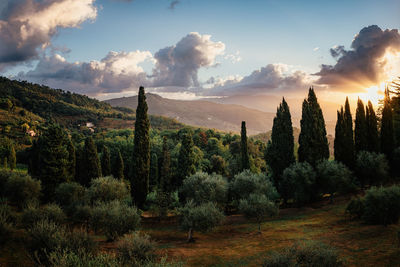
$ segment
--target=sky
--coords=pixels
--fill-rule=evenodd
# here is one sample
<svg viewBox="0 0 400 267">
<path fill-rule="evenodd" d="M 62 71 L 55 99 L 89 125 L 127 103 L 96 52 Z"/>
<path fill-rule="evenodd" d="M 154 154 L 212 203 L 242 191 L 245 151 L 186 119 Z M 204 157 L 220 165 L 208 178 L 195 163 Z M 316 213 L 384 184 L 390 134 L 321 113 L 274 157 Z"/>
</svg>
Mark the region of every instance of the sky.
<svg viewBox="0 0 400 267">
<path fill-rule="evenodd" d="M 103 99 L 134 95 L 141 84 L 149 91 L 171 98 L 186 99 L 268 94 L 303 97 L 308 87 L 313 85 L 322 98 L 341 101 L 345 95 L 376 101 L 381 97 L 384 83 L 400 75 L 400 0 L 304 1 L 272 0 L 101 0 L 2 0 L 0 4 L 0 75 L 47 85 Z"/>
</svg>

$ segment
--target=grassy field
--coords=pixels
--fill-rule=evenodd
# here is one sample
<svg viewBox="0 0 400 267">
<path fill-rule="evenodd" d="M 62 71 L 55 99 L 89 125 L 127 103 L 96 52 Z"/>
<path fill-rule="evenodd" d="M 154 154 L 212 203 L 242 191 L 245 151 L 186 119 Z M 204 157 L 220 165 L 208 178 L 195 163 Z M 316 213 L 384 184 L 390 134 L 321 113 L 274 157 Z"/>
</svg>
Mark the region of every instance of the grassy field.
<svg viewBox="0 0 400 267">
<path fill-rule="evenodd" d="M 247 220 L 240 215 L 228 216 L 224 224 L 217 228 L 212 232 L 205 234 L 194 232 L 195 243 L 186 244 L 186 232 L 179 230 L 175 217 L 160 223 L 152 218 L 143 218 L 142 231 L 146 232 L 157 242 L 161 255 L 167 255 L 169 260 L 176 260 L 185 262 L 185 266 L 259 266 L 262 261 L 271 251 L 290 246 L 296 241 L 307 240 L 318 240 L 336 248 L 340 256 L 345 262 L 347 266 L 400 266 L 400 245 L 396 234 L 400 229 L 400 225 L 391 225 L 387 227 L 366 225 L 358 221 L 351 221 L 345 217 L 345 206 L 349 199 L 340 199 L 335 204 L 321 203 L 317 206 L 299 209 L 282 209 L 279 216 L 262 224 L 262 234 L 257 233 L 257 224 Z M 30 266 L 30 261 L 23 249 L 23 239 L 24 235 L 21 231 L 18 238 L 0 251 L 0 266 Z M 104 236 L 97 236 L 102 250 L 113 254 L 115 243 L 107 243 Z"/>
</svg>

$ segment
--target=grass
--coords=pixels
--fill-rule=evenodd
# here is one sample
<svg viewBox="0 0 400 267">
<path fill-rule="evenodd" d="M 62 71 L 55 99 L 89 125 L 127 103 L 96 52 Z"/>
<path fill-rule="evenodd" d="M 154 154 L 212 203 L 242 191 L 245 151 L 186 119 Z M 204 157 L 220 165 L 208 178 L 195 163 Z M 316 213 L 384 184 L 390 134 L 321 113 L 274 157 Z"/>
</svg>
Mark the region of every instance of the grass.
<svg viewBox="0 0 400 267">
<path fill-rule="evenodd" d="M 156 241 L 160 255 L 167 255 L 169 260 L 185 262 L 185 266 L 206 266 L 219 267 L 242 266 L 258 266 L 269 253 L 292 245 L 295 241 L 308 240 L 316 240 L 321 241 L 335 248 L 347 266 L 400 266 L 400 248 L 397 233 L 400 229 L 400 225 L 391 225 L 387 227 L 376 225 L 366 225 L 359 221 L 353 221 L 346 219 L 344 212 L 348 199 L 343 199 L 334 204 L 321 204 L 316 208 L 286 209 L 281 210 L 280 215 L 267 221 L 262 224 L 262 235 L 257 233 L 258 223 L 246 220 L 242 215 L 233 215 L 228 217 L 224 224 L 218 227 L 209 233 L 194 232 L 195 243 L 186 243 L 186 232 L 179 230 L 176 218 L 171 217 L 161 223 L 153 218 L 143 218 L 142 231 L 150 235 L 152 239 Z M 23 244 L 22 236 L 0 250 L 0 266 L 17 266 L 21 264 L 28 266 L 29 260 L 21 248 Z M 116 244 L 105 242 L 105 236 L 95 236 L 103 252 L 113 253 Z"/>
</svg>

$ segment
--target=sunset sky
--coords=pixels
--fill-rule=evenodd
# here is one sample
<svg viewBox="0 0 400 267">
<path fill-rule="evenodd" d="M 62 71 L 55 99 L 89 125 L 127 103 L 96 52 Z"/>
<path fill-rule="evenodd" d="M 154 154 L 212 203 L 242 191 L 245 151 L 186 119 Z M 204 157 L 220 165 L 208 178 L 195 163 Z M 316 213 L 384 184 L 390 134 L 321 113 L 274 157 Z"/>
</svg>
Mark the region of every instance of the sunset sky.
<svg viewBox="0 0 400 267">
<path fill-rule="evenodd" d="M 136 94 L 139 85 L 144 85 L 148 92 L 154 92 L 170 98 L 187 99 L 217 96 L 272 94 L 304 97 L 307 88 L 313 85 L 321 97 L 333 101 L 342 101 L 344 96 L 371 98 L 375 103 L 384 82 L 400 75 L 400 1 L 395 0 L 309 1 L 267 0 L 262 1 L 204 0 L 182 0 L 178 1 L 160 0 L 2 0 L 0 4 L 0 75 L 39 83 L 80 93 L 101 99 L 105 99 Z"/>
</svg>

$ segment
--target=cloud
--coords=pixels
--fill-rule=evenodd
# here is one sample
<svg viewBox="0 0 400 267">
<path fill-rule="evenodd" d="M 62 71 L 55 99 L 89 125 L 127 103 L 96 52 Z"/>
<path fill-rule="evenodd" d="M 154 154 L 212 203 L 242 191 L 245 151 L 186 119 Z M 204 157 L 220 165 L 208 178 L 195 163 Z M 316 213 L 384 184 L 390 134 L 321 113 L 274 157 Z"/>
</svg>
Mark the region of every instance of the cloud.
<svg viewBox="0 0 400 267">
<path fill-rule="evenodd" d="M 291 66 L 283 64 L 268 64 L 268 65 L 252 72 L 250 75 L 244 77 L 234 76 L 227 79 L 211 79 L 207 82 L 215 84 L 204 94 L 211 95 L 223 96 L 244 94 L 249 95 L 253 95 L 271 93 L 278 91 L 292 91 L 306 88 L 312 84 L 313 77 L 304 72 L 294 69 Z"/>
<path fill-rule="evenodd" d="M 316 47 L 312 50 L 315 51 L 317 51 L 321 48 L 317 47 Z"/>
<path fill-rule="evenodd" d="M 225 44 L 221 42 L 213 42 L 210 35 L 201 35 L 196 32 L 192 32 L 180 40 L 176 45 L 163 48 L 156 52 L 154 57 L 156 61 L 156 65 L 153 71 L 153 87 L 182 87 L 199 86 L 198 75 L 198 70 L 203 67 L 208 67 L 215 66 L 216 62 L 215 61 L 216 57 L 223 54 L 225 49 Z"/>
<path fill-rule="evenodd" d="M 332 88 L 347 88 L 348 90 L 365 88 L 379 83 L 388 78 L 386 68 L 390 62 L 385 57 L 389 52 L 400 53 L 400 35 L 397 29 L 388 30 L 390 29 L 383 30 L 375 25 L 363 28 L 354 38 L 351 45 L 351 49 L 346 50 L 344 46 L 336 46 L 330 49 L 331 56 L 336 59 L 336 65 L 322 65 L 320 71 L 314 75 L 319 76 L 318 83 L 328 85 Z"/>
<path fill-rule="evenodd" d="M 172 10 L 174 10 L 176 6 L 176 5 L 180 4 L 180 0 L 175 0 L 171 1 L 171 2 L 168 8 Z"/>
<path fill-rule="evenodd" d="M 94 20 L 97 15 L 97 9 L 94 5 L 94 0 L 2 0 L 2 4 L 0 8 L 0 71 L 5 69 L 6 67 L 38 58 L 40 50 L 49 46 L 51 42 L 51 38 L 56 35 L 59 28 L 70 28 L 77 27 L 87 20 Z"/>
<path fill-rule="evenodd" d="M 148 51 L 135 51 L 133 52 L 109 52 L 104 58 L 99 61 L 83 62 L 77 62 L 71 63 L 61 56 L 57 54 L 48 57 L 44 57 L 40 60 L 35 69 L 26 73 L 21 72 L 18 76 L 19 79 L 27 80 L 48 85 L 52 87 L 66 89 L 73 91 L 90 95 L 95 95 L 105 93 L 121 92 L 130 88 L 135 90 L 141 85 L 147 85 L 147 75 L 139 64 L 152 59 L 152 54 Z"/>
</svg>

